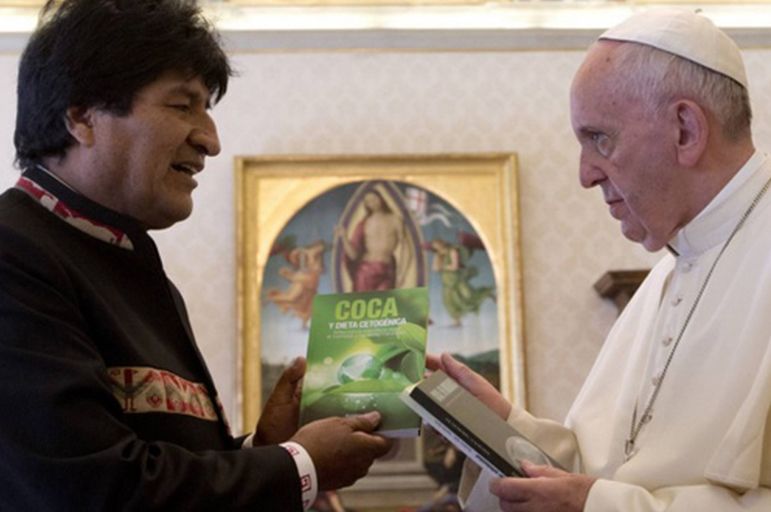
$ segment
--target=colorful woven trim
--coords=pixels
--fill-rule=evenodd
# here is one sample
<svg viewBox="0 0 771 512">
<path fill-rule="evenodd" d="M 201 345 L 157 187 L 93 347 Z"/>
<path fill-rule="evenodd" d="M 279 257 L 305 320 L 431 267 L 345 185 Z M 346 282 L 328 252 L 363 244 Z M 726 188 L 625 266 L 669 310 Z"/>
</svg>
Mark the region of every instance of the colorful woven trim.
<svg viewBox="0 0 771 512">
<path fill-rule="evenodd" d="M 125 233 L 117 229 L 87 217 L 65 204 L 54 195 L 39 184 L 27 177 L 21 176 L 15 186 L 29 195 L 47 209 L 69 224 L 95 238 L 128 250 L 133 250 L 133 244 Z"/>
<path fill-rule="evenodd" d="M 214 406 L 205 386 L 200 383 L 192 382 L 170 372 L 149 367 L 109 367 L 108 373 L 112 386 L 114 396 L 118 399 L 124 412 L 129 414 L 158 412 L 187 415 L 210 421 L 217 421 L 218 419 Z"/>
</svg>

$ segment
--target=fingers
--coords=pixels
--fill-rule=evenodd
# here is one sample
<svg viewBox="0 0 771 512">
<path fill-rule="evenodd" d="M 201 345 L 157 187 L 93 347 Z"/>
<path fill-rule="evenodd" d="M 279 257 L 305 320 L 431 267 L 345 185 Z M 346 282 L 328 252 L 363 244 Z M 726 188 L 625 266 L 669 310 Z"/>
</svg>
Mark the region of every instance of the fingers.
<svg viewBox="0 0 771 512">
<path fill-rule="evenodd" d="M 368 413 L 347 417 L 343 420 L 355 431 L 371 432 L 376 429 L 380 422 L 381 416 L 379 412 L 375 411 L 368 412 Z"/>
<path fill-rule="evenodd" d="M 492 384 L 479 374 L 475 372 L 467 366 L 454 358 L 449 354 L 445 353 L 441 355 L 441 362 L 444 367 L 447 374 L 473 395 L 475 396 L 502 418 L 505 419 L 509 416 L 511 409 L 511 405 Z"/>
<path fill-rule="evenodd" d="M 491 493 L 504 501 L 515 503 L 522 503 L 529 500 L 527 486 L 528 480 L 519 478 L 498 478 L 491 480 L 489 489 Z"/>
<path fill-rule="evenodd" d="M 292 362 L 282 373 L 274 388 L 272 395 L 280 397 L 281 401 L 289 401 L 297 394 L 300 383 L 305 373 L 306 365 L 305 357 L 297 357 Z"/>
<path fill-rule="evenodd" d="M 382 436 L 369 434 L 376 429 L 380 422 L 382 416 L 376 411 L 372 411 L 365 414 L 345 418 L 345 420 L 355 432 L 354 433 L 360 440 L 365 442 L 370 447 L 372 456 L 376 458 L 383 456 L 392 448 L 393 441 Z"/>
<path fill-rule="evenodd" d="M 491 493 L 500 499 L 500 508 L 504 511 L 544 511 L 579 512 L 584 510 L 589 490 L 597 479 L 586 475 L 569 473 L 546 466 L 529 464 L 523 462 L 523 466 L 528 468 L 529 473 L 537 478 L 502 478 L 492 480 L 489 488 Z"/>
<path fill-rule="evenodd" d="M 434 354 L 427 354 L 425 364 L 427 369 L 433 371 L 440 370 L 444 370 L 440 357 Z"/>
<path fill-rule="evenodd" d="M 443 353 L 439 355 L 431 354 L 426 354 L 426 368 L 433 371 L 442 370 L 454 379 L 459 381 L 459 377 L 465 371 L 471 372 L 471 370 L 448 353 Z"/>
<path fill-rule="evenodd" d="M 306 361 L 304 357 L 296 357 L 288 367 L 284 371 L 281 376 L 280 381 L 285 379 L 294 385 L 298 381 L 302 379 L 305 373 L 306 367 Z"/>
<path fill-rule="evenodd" d="M 542 477 L 559 477 L 569 475 L 565 471 L 546 465 L 538 465 L 526 460 L 521 460 L 521 467 L 527 476 L 531 478 Z"/>
<path fill-rule="evenodd" d="M 480 388 L 488 387 L 493 388 L 483 377 L 472 370 L 467 366 L 456 359 L 448 353 L 441 354 L 441 364 L 447 374 L 461 385 L 473 394 L 478 395 Z"/>
<path fill-rule="evenodd" d="M 308 452 L 315 464 L 320 489 L 334 489 L 350 485 L 366 474 L 375 459 L 387 453 L 391 447 L 393 441 L 371 433 L 380 423 L 380 414 L 375 411 L 365 414 L 343 418 L 335 417 L 314 421 L 301 428 L 292 439 L 302 445 Z"/>
<path fill-rule="evenodd" d="M 440 363 L 446 373 L 455 380 L 459 382 L 463 386 L 468 388 L 468 384 L 473 384 L 473 381 L 477 375 L 465 365 L 457 360 L 450 353 L 442 353 Z"/>
<path fill-rule="evenodd" d="M 389 453 L 394 444 L 393 440 L 379 435 L 362 432 L 356 432 L 352 435 L 358 437 L 361 442 L 369 447 L 371 456 L 373 458 L 379 458 Z"/>
<path fill-rule="evenodd" d="M 291 437 L 297 429 L 302 378 L 305 372 L 306 363 L 304 358 L 298 357 L 284 370 L 267 400 L 255 430 L 255 445 L 273 444 L 285 441 Z"/>
</svg>

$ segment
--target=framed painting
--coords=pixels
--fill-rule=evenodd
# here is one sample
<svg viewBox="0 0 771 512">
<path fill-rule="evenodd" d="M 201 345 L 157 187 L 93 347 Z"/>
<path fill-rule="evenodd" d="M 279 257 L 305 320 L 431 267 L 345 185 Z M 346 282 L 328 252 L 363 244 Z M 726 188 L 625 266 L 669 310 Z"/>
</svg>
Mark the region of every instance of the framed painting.
<svg viewBox="0 0 771 512">
<path fill-rule="evenodd" d="M 516 154 L 469 154 L 418 156 L 299 156 L 238 158 L 236 164 L 238 282 L 242 425 L 255 425 L 261 408 L 280 374 L 295 356 L 305 356 L 312 299 L 317 294 L 422 286 L 429 289 L 430 311 L 427 346 L 430 353 L 451 352 L 492 381 L 509 399 L 524 405 L 525 392 Z M 418 503 L 427 490 L 433 494 L 444 485 L 451 496 L 457 482 L 462 458 L 438 436 L 425 433 L 419 442 L 403 442 L 388 462 L 378 462 L 361 485 L 375 489 L 391 488 L 402 507 L 412 485 Z M 381 504 L 385 501 L 381 493 L 376 501 Z"/>
</svg>

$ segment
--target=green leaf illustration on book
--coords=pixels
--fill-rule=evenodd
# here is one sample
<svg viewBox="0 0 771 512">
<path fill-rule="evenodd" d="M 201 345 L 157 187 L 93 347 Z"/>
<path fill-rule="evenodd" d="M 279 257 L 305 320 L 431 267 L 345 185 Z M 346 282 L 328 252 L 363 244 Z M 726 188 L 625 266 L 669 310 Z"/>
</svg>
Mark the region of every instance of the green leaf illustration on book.
<svg viewBox="0 0 771 512">
<path fill-rule="evenodd" d="M 383 371 L 383 363 L 377 358 L 371 355 L 362 353 L 351 356 L 342 362 L 337 373 L 339 381 L 344 384 L 365 379 L 377 379 Z"/>
<path fill-rule="evenodd" d="M 409 349 L 401 345 L 390 342 L 388 344 L 384 343 L 382 347 L 379 347 L 378 351 L 376 352 L 375 357 L 381 361 L 385 362 L 397 357 L 402 356 L 408 352 L 409 352 Z"/>
<path fill-rule="evenodd" d="M 420 419 L 398 400 L 398 395 L 404 388 L 421 379 L 424 372 L 428 313 L 428 297 L 425 287 L 377 292 L 319 295 L 314 300 L 308 350 L 308 370 L 304 384 L 301 405 L 301 424 L 328 416 L 354 414 L 378 409 L 382 415 L 381 432 L 394 435 L 417 435 Z"/>
<path fill-rule="evenodd" d="M 410 352 L 403 357 L 400 366 L 402 374 L 412 383 L 417 382 L 422 376 L 424 368 L 424 357 L 422 357 L 416 352 Z"/>
<path fill-rule="evenodd" d="M 406 323 L 397 327 L 397 338 L 403 343 L 405 347 L 418 353 L 425 353 L 426 329 L 414 323 Z"/>
</svg>

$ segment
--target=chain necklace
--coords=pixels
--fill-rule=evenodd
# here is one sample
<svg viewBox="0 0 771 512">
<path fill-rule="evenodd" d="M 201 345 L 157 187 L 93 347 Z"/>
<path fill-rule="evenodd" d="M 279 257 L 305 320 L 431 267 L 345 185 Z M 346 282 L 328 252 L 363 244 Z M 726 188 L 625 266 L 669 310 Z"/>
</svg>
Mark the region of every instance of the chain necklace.
<svg viewBox="0 0 771 512">
<path fill-rule="evenodd" d="M 698 305 L 714 271 L 720 259 L 735 236 L 765 194 L 771 184 L 771 179 L 769 179 L 755 197 L 734 228 L 713 262 L 706 276 L 690 309 L 668 356 L 663 369 L 654 384 L 654 389 L 638 421 L 638 403 L 635 404 L 631 422 L 629 435 L 625 442 L 625 462 L 636 454 L 636 440 L 641 430 L 652 418 L 652 408 L 658 396 L 662 384 L 685 331 Z"/>
</svg>

